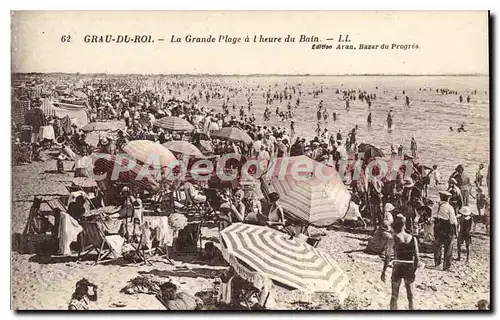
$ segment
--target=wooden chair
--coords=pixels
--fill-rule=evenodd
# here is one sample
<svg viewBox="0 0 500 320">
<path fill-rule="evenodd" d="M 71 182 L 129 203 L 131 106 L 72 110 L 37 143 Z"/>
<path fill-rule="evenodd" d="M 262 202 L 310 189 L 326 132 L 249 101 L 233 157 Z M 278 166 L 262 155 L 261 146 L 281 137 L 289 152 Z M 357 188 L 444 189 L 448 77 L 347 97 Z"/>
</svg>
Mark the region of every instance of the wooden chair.
<svg viewBox="0 0 500 320">
<path fill-rule="evenodd" d="M 204 202 L 196 202 L 189 193 L 189 192 L 184 191 L 185 195 L 184 211 L 189 215 L 191 215 L 199 217 L 204 216 L 206 209 L 206 201 Z"/>
<path fill-rule="evenodd" d="M 108 257 L 113 254 L 111 247 L 107 241 L 105 236 L 103 232 L 99 226 L 97 222 L 83 221 L 83 220 L 79 222 L 83 229 L 83 237 L 80 238 L 80 250 L 78 254 L 78 260 L 79 260 L 96 250 L 97 256 L 96 260 L 94 264 L 95 265 L 101 262 L 108 261 L 115 259 L 114 257 L 110 258 Z M 82 254 L 83 251 L 87 251 Z"/>
</svg>

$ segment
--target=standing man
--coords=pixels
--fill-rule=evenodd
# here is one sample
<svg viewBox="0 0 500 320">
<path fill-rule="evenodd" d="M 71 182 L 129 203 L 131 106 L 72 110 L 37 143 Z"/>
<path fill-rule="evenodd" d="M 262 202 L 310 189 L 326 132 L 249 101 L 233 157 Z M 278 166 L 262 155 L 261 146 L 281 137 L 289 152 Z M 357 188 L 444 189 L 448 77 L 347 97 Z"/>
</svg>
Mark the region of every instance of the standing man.
<svg viewBox="0 0 500 320">
<path fill-rule="evenodd" d="M 415 275 L 420 262 L 419 255 L 418 243 L 414 236 L 405 232 L 406 219 L 401 214 L 397 215 L 393 225 L 394 233 L 393 239 L 387 245 L 385 249 L 385 258 L 381 278 L 384 283 L 386 280 L 386 272 L 393 252 L 394 256 L 391 280 L 391 289 L 390 310 L 398 310 L 398 305 L 399 291 L 402 280 L 404 280 L 410 310 L 414 310 L 414 287 Z"/>
<path fill-rule="evenodd" d="M 441 263 L 442 254 L 441 250 L 444 246 L 444 258 L 443 271 L 450 270 L 452 258 L 452 243 L 453 237 L 457 235 L 457 220 L 454 208 L 448 202 L 452 194 L 444 190 L 439 192 L 440 197 L 440 201 L 437 212 L 434 217 L 434 235 L 435 239 L 434 246 L 434 258 L 435 266 L 438 267 Z"/>
<path fill-rule="evenodd" d="M 412 155 L 413 158 L 416 158 L 417 148 L 417 143 L 414 137 L 412 137 L 411 142 L 410 148 Z"/>
<path fill-rule="evenodd" d="M 372 113 L 370 112 L 367 119 L 367 123 L 368 127 L 371 127 L 372 123 Z"/>
<path fill-rule="evenodd" d="M 25 115 L 25 123 L 32 127 L 31 136 L 31 143 L 37 143 L 40 137 L 39 134 L 41 127 L 46 125 L 46 121 L 45 117 L 41 108 L 40 108 L 43 103 L 39 99 L 32 101 L 32 107 Z"/>
<path fill-rule="evenodd" d="M 371 223 L 375 231 L 380 223 L 381 225 L 382 211 L 382 197 L 383 199 L 382 191 L 383 185 L 381 181 L 377 177 L 373 177 L 368 184 L 368 192 L 370 201 Z"/>
</svg>

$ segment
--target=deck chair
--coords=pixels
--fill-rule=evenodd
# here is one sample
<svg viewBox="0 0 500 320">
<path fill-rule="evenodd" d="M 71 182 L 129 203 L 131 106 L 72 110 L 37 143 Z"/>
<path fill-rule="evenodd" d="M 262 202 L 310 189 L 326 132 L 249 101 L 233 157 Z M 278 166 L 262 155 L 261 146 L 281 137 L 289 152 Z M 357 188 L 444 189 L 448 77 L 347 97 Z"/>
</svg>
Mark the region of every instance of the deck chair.
<svg viewBox="0 0 500 320">
<path fill-rule="evenodd" d="M 206 208 L 206 201 L 204 202 L 196 202 L 189 193 L 185 191 L 184 194 L 185 194 L 185 198 L 184 209 L 188 214 L 193 213 L 189 215 L 199 216 L 203 216 L 205 214 Z"/>
<path fill-rule="evenodd" d="M 98 254 L 94 265 L 104 261 L 109 261 L 114 259 L 114 257 L 109 258 L 112 253 L 111 247 L 107 241 L 103 232 L 99 227 L 98 223 L 94 222 L 84 221 L 80 221 L 80 225 L 82 226 L 83 230 L 83 235 L 80 239 L 81 243 L 80 248 L 78 255 L 78 260 L 79 260 L 94 251 Z M 83 251 L 87 251 L 84 254 Z"/>
<path fill-rule="evenodd" d="M 53 210 L 57 208 L 64 212 L 67 212 L 67 209 L 63 202 L 58 198 L 54 198 L 54 199 L 49 200 L 46 202 L 52 211 Z"/>
<path fill-rule="evenodd" d="M 142 233 L 137 244 L 131 244 L 135 249 L 136 256 L 140 258 L 141 262 L 143 262 L 146 264 L 152 265 L 151 261 L 149 261 L 147 254 L 152 250 L 150 249 L 144 249 L 147 248 L 147 244 L 144 238 L 144 236 Z M 136 262 L 138 261 L 133 261 Z"/>
</svg>

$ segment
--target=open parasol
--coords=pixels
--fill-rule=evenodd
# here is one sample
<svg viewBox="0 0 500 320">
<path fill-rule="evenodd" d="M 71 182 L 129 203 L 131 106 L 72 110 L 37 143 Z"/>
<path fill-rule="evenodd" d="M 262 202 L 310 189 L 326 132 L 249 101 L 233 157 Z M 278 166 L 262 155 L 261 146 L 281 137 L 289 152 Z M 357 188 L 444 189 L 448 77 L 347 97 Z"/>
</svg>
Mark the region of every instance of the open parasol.
<svg viewBox="0 0 500 320">
<path fill-rule="evenodd" d="M 190 156 L 197 158 L 206 158 L 203 154 L 197 147 L 190 143 L 186 141 L 174 140 L 175 141 L 170 141 L 163 144 L 162 145 L 174 153 L 178 153 Z"/>
<path fill-rule="evenodd" d="M 125 157 L 110 155 L 105 158 L 97 158 L 94 163 L 93 171 L 97 178 L 98 176 L 105 172 L 107 178 L 122 182 L 128 182 L 142 189 L 143 189 L 155 192 L 160 188 L 153 175 L 145 173 L 142 166 L 139 163 L 129 167 L 129 162 L 130 160 Z"/>
<path fill-rule="evenodd" d="M 304 156 L 290 157 L 279 158 L 270 164 L 269 170 L 263 177 L 265 187 L 271 192 L 277 192 L 280 196 L 279 202 L 285 211 L 292 216 L 300 220 L 316 226 L 326 226 L 333 223 L 343 216 L 347 211 L 350 199 L 350 194 L 335 168 L 326 166 L 314 160 Z"/>
<path fill-rule="evenodd" d="M 166 148 L 160 144 L 152 141 L 146 140 L 135 140 L 128 143 L 123 147 L 123 151 L 132 157 L 146 164 L 152 164 L 156 166 L 164 167 L 168 167 L 172 168 L 178 165 L 178 161 L 174 155 Z"/>
<path fill-rule="evenodd" d="M 384 157 L 384 154 L 381 149 L 376 147 L 371 144 L 362 143 L 358 145 L 358 152 L 363 152 L 365 156 L 365 158 L 371 159 L 377 157 Z"/>
<path fill-rule="evenodd" d="M 234 223 L 220 232 L 221 251 L 225 259 L 238 271 L 238 263 L 231 259 L 232 255 L 244 266 L 251 269 L 272 280 L 290 287 L 307 293 L 322 292 L 335 292 L 342 301 L 346 295 L 345 290 L 349 281 L 347 277 L 330 255 L 309 245 L 305 242 L 268 227 L 238 223 Z"/>
<path fill-rule="evenodd" d="M 166 130 L 173 131 L 188 131 L 190 132 L 194 130 L 194 126 L 186 120 L 179 117 L 172 116 L 170 117 L 165 117 L 155 120 L 154 125 L 155 126 Z"/>
<path fill-rule="evenodd" d="M 247 144 L 251 144 L 253 141 L 251 137 L 244 131 L 238 128 L 232 127 L 225 127 L 220 130 L 216 131 L 214 131 L 211 135 L 212 137 L 216 137 L 221 139 L 225 139 L 235 141 L 243 142 Z"/>
</svg>

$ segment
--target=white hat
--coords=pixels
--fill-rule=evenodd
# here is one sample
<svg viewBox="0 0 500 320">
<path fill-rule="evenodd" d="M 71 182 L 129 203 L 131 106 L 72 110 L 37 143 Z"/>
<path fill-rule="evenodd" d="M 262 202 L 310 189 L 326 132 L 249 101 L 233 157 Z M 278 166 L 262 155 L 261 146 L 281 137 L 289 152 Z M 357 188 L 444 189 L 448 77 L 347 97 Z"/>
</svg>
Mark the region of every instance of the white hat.
<svg viewBox="0 0 500 320">
<path fill-rule="evenodd" d="M 467 216 L 471 215 L 471 211 L 468 206 L 466 206 L 462 207 L 459 211 L 459 213 L 463 215 L 463 216 Z"/>
<path fill-rule="evenodd" d="M 384 211 L 389 212 L 390 212 L 396 208 L 390 203 L 386 203 L 385 206 Z"/>
</svg>

